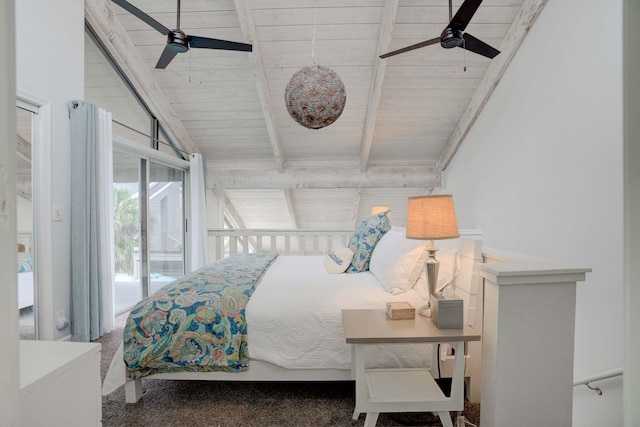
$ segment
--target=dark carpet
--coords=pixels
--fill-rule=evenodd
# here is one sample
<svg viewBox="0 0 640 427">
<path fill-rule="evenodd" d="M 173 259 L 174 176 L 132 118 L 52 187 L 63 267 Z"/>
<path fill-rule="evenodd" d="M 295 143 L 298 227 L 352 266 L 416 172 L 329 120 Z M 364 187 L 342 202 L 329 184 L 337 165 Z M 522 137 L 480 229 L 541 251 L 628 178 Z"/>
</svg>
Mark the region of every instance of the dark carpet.
<svg viewBox="0 0 640 427">
<path fill-rule="evenodd" d="M 242 426 L 364 426 L 365 414 L 361 414 L 358 420 L 352 420 L 355 386 L 353 382 L 277 382 L 273 383 L 257 382 L 170 381 L 161 380 L 143 380 L 143 398 L 136 404 L 125 404 L 124 386 L 103 399 L 103 426 L 176 426 L 217 426 L 221 427 Z M 439 417 L 430 413 L 381 413 L 376 426 L 440 426 Z M 119 328 L 96 341 L 102 344 L 101 374 L 104 379 L 112 357 L 121 341 L 123 329 Z M 479 426 L 479 405 L 466 402 L 464 416 L 471 422 Z"/>
</svg>

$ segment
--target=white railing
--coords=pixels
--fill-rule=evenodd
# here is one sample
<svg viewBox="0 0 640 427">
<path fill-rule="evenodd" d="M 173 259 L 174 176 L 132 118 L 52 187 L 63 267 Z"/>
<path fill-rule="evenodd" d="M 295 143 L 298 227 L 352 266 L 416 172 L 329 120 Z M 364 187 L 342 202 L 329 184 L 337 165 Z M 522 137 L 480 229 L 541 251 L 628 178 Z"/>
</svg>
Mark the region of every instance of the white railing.
<svg viewBox="0 0 640 427">
<path fill-rule="evenodd" d="M 211 262 L 231 255 L 241 253 L 262 252 L 283 255 L 322 255 L 328 252 L 335 244 L 340 243 L 346 246 L 355 230 L 268 230 L 246 229 L 208 229 L 209 241 L 209 257 Z"/>
<path fill-rule="evenodd" d="M 212 262 L 233 254 L 244 253 L 271 253 L 281 255 L 324 255 L 335 245 L 340 243 L 346 247 L 355 230 L 319 230 L 245 229 L 208 229 L 209 243 L 209 261 Z M 480 239 L 482 234 L 479 230 L 469 229 L 460 229 L 460 235 L 467 238 Z"/>
<path fill-rule="evenodd" d="M 590 389 L 594 391 L 599 395 L 602 395 L 602 391 L 599 387 L 591 385 L 591 383 L 612 378 L 623 375 L 623 368 L 617 368 L 611 370 L 602 372 L 597 374 L 574 380 L 574 386 L 584 385 Z"/>
</svg>

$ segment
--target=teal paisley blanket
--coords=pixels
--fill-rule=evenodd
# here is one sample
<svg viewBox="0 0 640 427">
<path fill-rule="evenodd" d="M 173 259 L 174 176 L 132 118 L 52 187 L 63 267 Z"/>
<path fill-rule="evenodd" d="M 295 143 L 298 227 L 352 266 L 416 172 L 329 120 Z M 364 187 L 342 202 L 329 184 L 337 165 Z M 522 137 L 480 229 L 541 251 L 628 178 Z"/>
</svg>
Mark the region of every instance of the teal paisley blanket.
<svg viewBox="0 0 640 427">
<path fill-rule="evenodd" d="M 127 370 L 127 378 L 134 379 L 158 373 L 183 372 L 205 372 L 216 371 L 239 372 L 248 370 L 247 325 L 245 315 L 245 306 L 264 273 L 276 256 L 269 254 L 240 254 L 223 259 L 183 277 L 165 286 L 149 297 L 139 302 L 130 313 L 123 332 L 123 355 Z"/>
</svg>

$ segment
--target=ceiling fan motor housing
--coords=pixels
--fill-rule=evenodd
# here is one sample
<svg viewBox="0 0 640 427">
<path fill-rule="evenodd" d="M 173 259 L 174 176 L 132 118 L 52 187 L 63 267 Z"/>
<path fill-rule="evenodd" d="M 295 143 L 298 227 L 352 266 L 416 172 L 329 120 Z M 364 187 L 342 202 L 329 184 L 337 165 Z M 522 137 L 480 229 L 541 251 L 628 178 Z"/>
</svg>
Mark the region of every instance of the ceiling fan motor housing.
<svg viewBox="0 0 640 427">
<path fill-rule="evenodd" d="M 463 32 L 459 30 L 455 30 L 447 26 L 443 31 L 441 35 L 441 46 L 444 48 L 449 49 L 457 47 L 462 46 L 464 40 L 463 36 Z"/>
<path fill-rule="evenodd" d="M 168 33 L 168 40 L 167 42 L 170 49 L 178 53 L 182 53 L 187 52 L 189 48 L 187 35 L 179 29 L 175 29 Z"/>
</svg>

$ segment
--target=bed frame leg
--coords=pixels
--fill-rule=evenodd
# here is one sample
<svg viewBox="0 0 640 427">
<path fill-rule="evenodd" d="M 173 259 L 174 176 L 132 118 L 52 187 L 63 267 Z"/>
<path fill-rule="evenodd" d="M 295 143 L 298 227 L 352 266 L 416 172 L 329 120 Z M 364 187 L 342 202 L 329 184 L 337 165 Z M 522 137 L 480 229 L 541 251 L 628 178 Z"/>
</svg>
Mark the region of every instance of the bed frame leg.
<svg viewBox="0 0 640 427">
<path fill-rule="evenodd" d="M 142 382 L 140 378 L 135 380 L 127 380 L 125 384 L 125 397 L 126 403 L 135 403 L 139 401 L 142 397 Z"/>
</svg>

